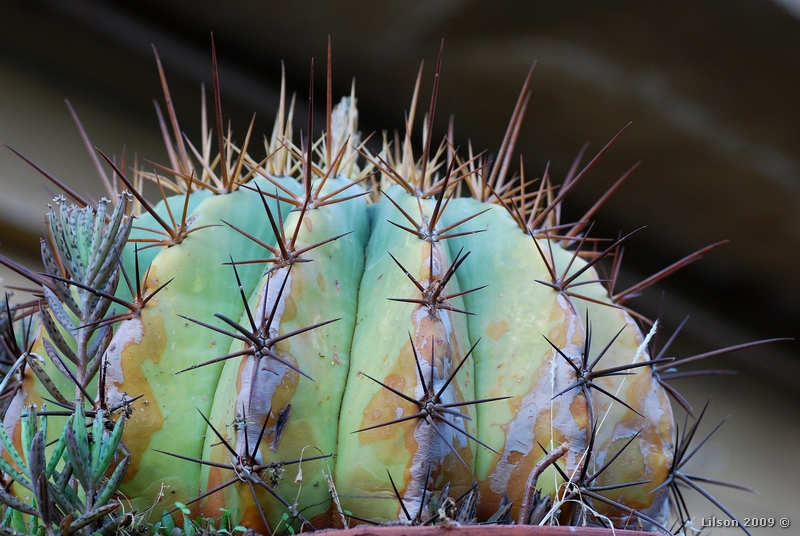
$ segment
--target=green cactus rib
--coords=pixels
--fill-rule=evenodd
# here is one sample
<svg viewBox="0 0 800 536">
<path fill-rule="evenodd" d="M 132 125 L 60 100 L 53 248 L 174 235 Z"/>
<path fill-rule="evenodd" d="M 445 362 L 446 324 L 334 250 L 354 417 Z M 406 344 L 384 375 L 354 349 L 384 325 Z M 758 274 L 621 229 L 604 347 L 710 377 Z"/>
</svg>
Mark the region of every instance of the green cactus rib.
<svg viewBox="0 0 800 536">
<path fill-rule="evenodd" d="M 530 449 L 530 441 L 512 444 L 511 435 L 520 416 L 528 414 L 535 424 L 522 429 L 532 431 L 536 442 L 544 444 L 554 438 L 546 426 L 571 445 L 566 461 L 568 471 L 588 464 L 584 450 L 588 441 L 593 442 L 591 463 L 601 466 L 624 446 L 627 464 L 611 464 L 597 478 L 598 484 L 645 481 L 649 483 L 606 493 L 615 500 L 623 495 L 625 504 L 642 512 L 662 514 L 663 500 L 647 493 L 663 480 L 671 463 L 673 418 L 666 395 L 651 374 L 651 361 L 644 346 L 645 338 L 628 312 L 613 303 L 595 270 L 575 253 L 538 238 L 538 248 L 530 234 L 521 232 L 508 213 L 497 206 L 481 219 L 488 226 L 477 258 L 485 263 L 482 271 L 466 269 L 458 273 L 467 286 L 484 280 L 504 282 L 494 293 L 492 284 L 485 292 L 466 297 L 467 307 L 480 313 L 470 318 L 470 335 L 485 334 L 493 341 L 476 352 L 477 386 L 490 390 L 477 396 L 488 396 L 503 386 L 507 373 L 497 367 L 498 355 L 506 355 L 502 367 L 515 371 L 513 356 L 524 355 L 521 364 L 550 375 L 548 388 L 522 393 L 522 405 L 533 404 L 527 412 L 518 408 L 506 415 L 515 421 L 504 421 L 492 407 L 492 424 L 483 437 L 496 437 L 503 455 L 533 453 L 534 462 L 545 454 L 539 449 Z M 482 508 L 492 509 L 498 490 L 521 490 L 499 477 L 512 478 L 522 463 L 503 473 L 504 461 L 489 453 L 478 459 L 478 479 L 486 475 Z M 595 365 L 592 394 L 575 388 L 575 365 L 583 359 Z M 444 219 L 456 219 L 481 207 L 475 200 L 461 199 L 454 201 Z M 563 408 L 568 402 L 577 427 L 566 428 L 552 408 Z M 452 239 L 451 247 L 477 247 L 475 235 Z M 597 500 L 597 511 L 619 518 L 625 516 Z M 554 275 L 563 282 L 572 279 L 568 291 L 560 293 L 551 279 Z M 544 491 L 552 492 L 553 476 L 540 479 Z M 559 315 L 540 306 L 546 303 L 559 304 Z M 522 303 L 540 303 L 536 315 Z M 544 355 L 544 363 L 531 363 L 530 355 Z M 576 334 L 569 343 L 563 337 L 571 328 Z M 576 412 L 576 395 L 585 407 Z M 479 427 L 489 423 L 479 415 Z M 526 311 L 522 318 L 509 312 Z M 518 266 L 528 267 L 522 274 L 517 270 Z M 538 391 L 538 404 L 531 396 Z M 529 468 L 516 478 L 524 478 Z"/>
<path fill-rule="evenodd" d="M 478 433 L 497 453 L 484 449 L 478 451 L 476 476 L 481 485 L 481 512 L 489 515 L 497 509 L 503 493 L 508 493 L 513 505 L 512 518 L 517 516 L 525 481 L 533 466 L 546 454 L 538 447 L 566 442 L 571 446 L 565 458 L 567 470 L 574 470 L 580 463 L 580 457 L 585 445 L 588 422 L 585 399 L 575 390 L 554 401 L 551 397 L 572 382 L 571 371 L 543 335 L 569 355 L 579 352 L 583 345 L 585 333 L 580 318 L 567 300 L 552 289 L 535 282 L 548 276 L 544 262 L 531 237 L 520 230 L 515 221 L 498 205 L 475 220 L 486 232 L 456 237 L 448 241 L 451 249 L 464 248 L 472 251 L 471 263 L 465 264 L 456 276 L 464 287 L 488 285 L 484 290 L 465 296 L 466 309 L 475 313 L 468 318 L 471 339 L 482 338 L 475 352 L 476 394 L 477 398 L 512 395 L 509 401 L 478 407 Z M 482 203 L 471 199 L 454 199 L 443 216 L 444 223 L 458 220 L 486 208 Z M 540 479 L 544 495 L 554 493 L 554 475 L 547 474 Z M 543 241 L 541 247 L 549 254 L 562 257 L 569 255 L 557 246 L 551 248 Z"/>
<path fill-rule="evenodd" d="M 422 400 L 425 381 L 438 389 L 470 349 L 464 315 L 448 310 L 388 300 L 420 298 L 420 291 L 409 279 L 405 270 L 426 290 L 440 280 L 452 264 L 447 245 L 423 240 L 388 222 L 402 217 L 388 196 L 408 213 L 418 213 L 421 205 L 424 217 L 430 218 L 433 201 L 417 199 L 398 187 L 391 187 L 381 201 L 372 207 L 374 224 L 369 242 L 359 298 L 358 317 L 354 339 L 350 372 L 339 425 L 339 452 L 336 468 L 336 480 L 343 508 L 360 517 L 380 521 L 397 519 L 405 509 L 415 514 L 422 506 L 426 482 L 439 488 L 447 482 L 460 494 L 471 487 L 476 445 L 454 427 L 473 433 L 475 410 L 469 405 L 435 419 L 430 416 L 412 418 L 422 411 L 407 399 Z M 473 366 L 470 361 L 451 383 L 444 397 L 448 403 L 474 400 Z M 376 380 L 404 394 L 406 399 L 377 384 Z M 453 277 L 448 293 L 459 293 L 458 285 Z M 394 493 L 393 478 L 403 499 L 402 507 Z M 464 309 L 459 296 L 452 301 L 453 308 Z"/>
<path fill-rule="evenodd" d="M 267 270 L 249 299 L 248 311 L 242 315 L 240 325 L 254 328 L 268 339 L 282 339 L 269 347 L 282 361 L 267 356 L 231 359 L 226 362 L 218 386 L 210 418 L 211 425 L 231 437 L 237 455 L 249 457 L 256 448 L 256 463 L 263 464 L 335 454 L 339 411 L 349 368 L 357 299 L 368 232 L 368 222 L 365 199 L 360 198 L 294 211 L 286 218 L 283 227 L 287 242 L 294 239 L 293 250 L 287 249 L 289 259 L 278 259 Z M 300 463 L 301 478 L 287 476 L 278 482 L 272 494 L 262 489 L 256 497 L 268 514 L 267 524 L 274 527 L 280 522 L 286 500 L 293 498 L 306 505 L 301 514 L 319 526 L 329 526 L 330 495 L 322 472 L 334 464 L 324 459 Z M 221 508 L 236 505 L 248 526 L 260 528 L 263 524 L 249 487 L 241 482 L 209 498 L 202 509 L 213 516 Z M 203 455 L 204 459 L 223 464 L 231 456 L 213 434 L 207 434 Z M 206 492 L 234 474 L 204 465 L 202 481 Z M 324 195 L 353 184 L 347 178 L 327 179 L 320 193 Z M 253 343 L 234 339 L 229 355 L 239 354 Z M 346 197 L 340 192 L 333 199 Z"/>
<path fill-rule="evenodd" d="M 197 409 L 207 414 L 210 410 L 222 364 L 211 365 L 192 375 L 174 375 L 178 371 L 218 355 L 217 335 L 180 317 L 188 312 L 222 326 L 213 314 L 239 318 L 243 309 L 238 288 L 231 283 L 228 251 L 236 251 L 241 259 L 256 258 L 260 253 L 260 246 L 219 222 L 226 219 L 254 234 L 267 235 L 271 232 L 269 225 L 259 216 L 263 210 L 261 197 L 253 191 L 242 189 L 230 193 L 207 197 L 192 213 L 193 225 L 215 225 L 186 237 L 181 243 L 161 250 L 150 265 L 145 288 L 156 288 L 171 281 L 141 312 L 138 317 L 122 322 L 105 355 L 105 391 L 108 405 L 118 405 L 134 397 L 145 395 L 132 413 L 124 441 L 133 454 L 131 467 L 121 488 L 138 511 L 146 511 L 165 491 L 172 501 L 187 502 L 200 491 L 199 467 L 177 464 L 153 449 L 199 456 L 202 452 L 202 444 L 187 444 L 186 437 L 204 437 L 207 425 L 197 413 Z M 239 271 L 245 289 L 251 290 L 258 279 L 260 268 L 246 265 Z M 265 188 L 267 180 L 259 179 Z"/>
</svg>

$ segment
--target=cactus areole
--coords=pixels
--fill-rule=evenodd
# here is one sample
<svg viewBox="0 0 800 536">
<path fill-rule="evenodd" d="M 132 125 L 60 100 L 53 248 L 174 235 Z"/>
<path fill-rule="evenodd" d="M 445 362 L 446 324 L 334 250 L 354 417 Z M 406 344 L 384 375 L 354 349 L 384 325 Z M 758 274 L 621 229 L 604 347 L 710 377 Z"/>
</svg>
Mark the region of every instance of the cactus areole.
<svg viewBox="0 0 800 536">
<path fill-rule="evenodd" d="M 45 273 L 14 267 L 42 286 L 42 300 L 3 309 L 4 352 L 16 363 L 3 385 L 14 392 L 5 409 L 2 471 L 14 485 L 0 500 L 13 507 L 57 525 L 77 523 L 59 497 L 113 497 L 104 478 L 119 488 L 112 502 L 122 510 L 98 506 L 81 526 L 107 534 L 121 525 L 104 521 L 125 511 L 155 522 L 167 514 L 218 518 L 222 509 L 238 524 L 266 534 L 389 522 L 409 525 L 484 522 L 588 524 L 668 533 L 669 489 L 675 478 L 676 438 L 668 391 L 659 375 L 668 360 L 650 355 L 657 324 L 629 311 L 625 300 L 664 275 L 622 292 L 614 288 L 624 238 L 604 241 L 590 235 L 592 211 L 575 224 L 560 221 L 561 201 L 613 142 L 582 168 L 579 158 L 560 187 L 545 173 L 537 179 L 507 172 L 527 99 L 527 80 L 496 158 L 457 149 L 450 138 L 431 144 L 436 92 L 424 122 L 422 155 L 412 152 L 415 103 L 407 116 L 407 131 L 372 147 L 360 138 L 354 94 L 329 109 L 323 134 L 316 140 L 311 118 L 296 142 L 291 107 L 281 104 L 263 161 L 249 156 L 250 129 L 239 145 L 223 127 L 218 89 L 215 85 L 217 124 L 195 145 L 181 135 L 160 64 L 168 114 L 159 114 L 170 161 L 149 170 L 94 157 L 112 200 L 88 201 L 70 191 L 51 208 L 42 248 Z M 158 184 L 162 200 L 153 206 L 139 192 L 146 181 Z M 51 423 L 32 441 L 36 412 Z M 114 429 L 117 443 L 100 442 Z M 68 485 L 80 477 L 82 492 Z"/>
</svg>

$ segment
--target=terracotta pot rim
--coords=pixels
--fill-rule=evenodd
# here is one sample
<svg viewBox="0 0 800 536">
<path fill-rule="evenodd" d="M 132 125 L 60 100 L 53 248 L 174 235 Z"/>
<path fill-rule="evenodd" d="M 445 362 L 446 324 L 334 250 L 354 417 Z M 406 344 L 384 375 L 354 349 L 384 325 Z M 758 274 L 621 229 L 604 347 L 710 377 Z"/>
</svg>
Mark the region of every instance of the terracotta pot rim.
<svg viewBox="0 0 800 536">
<path fill-rule="evenodd" d="M 388 526 L 360 526 L 352 529 L 322 531 L 333 536 L 440 536 L 444 535 L 461 536 L 564 536 L 568 535 L 583 536 L 639 536 L 652 535 L 657 533 L 634 530 L 612 529 L 596 527 L 510 525 L 471 525 L 455 526 L 447 528 L 439 526 L 426 526 L 422 527 L 395 525 Z"/>
</svg>

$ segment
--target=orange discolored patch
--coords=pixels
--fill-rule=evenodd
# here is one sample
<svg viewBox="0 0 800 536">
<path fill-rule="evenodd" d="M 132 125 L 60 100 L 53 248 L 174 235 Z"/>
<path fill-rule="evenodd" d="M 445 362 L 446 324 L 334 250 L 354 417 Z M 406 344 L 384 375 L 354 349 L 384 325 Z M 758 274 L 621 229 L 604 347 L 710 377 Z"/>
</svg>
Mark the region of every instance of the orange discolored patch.
<svg viewBox="0 0 800 536">
<path fill-rule="evenodd" d="M 272 534 L 272 530 L 270 528 L 265 526 L 260 514 L 257 506 L 250 500 L 250 505 L 245 508 L 239 524 L 248 528 L 257 534 Z"/>
<path fill-rule="evenodd" d="M 297 317 L 298 308 L 296 303 L 294 299 L 291 299 L 293 295 L 288 297 L 284 301 L 285 306 L 284 313 L 282 319 L 282 323 L 292 321 Z"/>
<path fill-rule="evenodd" d="M 123 383 L 114 384 L 119 392 L 126 392 L 130 397 L 143 396 L 134 405 L 134 410 L 125 426 L 123 440 L 131 454 L 131 461 L 123 482 L 129 482 L 135 478 L 142 456 L 147 449 L 153 434 L 162 428 L 164 421 L 160 406 L 153 392 L 145 371 L 148 362 L 157 365 L 166 348 L 167 339 L 162 316 L 153 314 L 145 307 L 140 317 L 143 327 L 143 337 L 139 344 L 128 344 L 121 351 L 121 365 L 123 372 Z"/>
<path fill-rule="evenodd" d="M 486 335 L 495 340 L 498 340 L 508 331 L 509 327 L 507 320 L 502 320 L 498 322 L 492 321 L 486 329 Z"/>
<path fill-rule="evenodd" d="M 34 390 L 37 383 L 35 375 L 30 368 L 26 367 L 22 369 L 22 379 L 18 387 L 17 393 L 14 397 L 6 413 L 4 422 L 0 422 L 0 426 L 13 423 L 14 428 L 11 439 L 14 446 L 20 453 L 24 451 L 22 447 L 22 414 L 26 413 L 28 405 L 35 404 L 39 407 L 42 407 L 43 398 Z M 2 448 L 2 457 L 14 468 L 21 470 L 13 460 L 7 448 Z M 36 346 L 31 350 L 39 355 L 43 355 L 44 351 L 41 342 L 41 338 L 37 338 Z M 25 496 L 29 491 L 22 491 L 22 496 Z M 20 490 L 24 489 L 18 485 L 14 486 Z"/>
<path fill-rule="evenodd" d="M 398 408 L 402 409 L 399 416 L 405 416 L 416 412 L 417 408 L 387 389 L 378 386 L 378 390 L 372 398 L 364 411 L 360 428 L 365 428 L 393 420 L 398 418 Z M 367 444 L 389 440 L 396 436 L 400 424 L 380 427 L 358 433 L 361 444 Z M 405 392 L 406 384 L 406 378 L 398 372 L 390 372 L 382 381 L 387 385 L 401 392 Z"/>
<path fill-rule="evenodd" d="M 326 289 L 326 283 L 323 275 L 322 272 L 318 272 L 317 278 L 317 283 L 320 289 L 324 292 Z"/>
<path fill-rule="evenodd" d="M 573 398 L 570 404 L 570 412 L 575 422 L 579 429 L 584 430 L 589 426 L 589 407 L 586 398 L 581 394 Z"/>
<path fill-rule="evenodd" d="M 210 516 L 215 515 L 225 507 L 225 501 L 224 494 L 221 490 L 216 493 L 214 493 L 207 498 L 203 506 L 203 513 Z M 212 466 L 209 470 L 207 486 L 207 489 L 213 489 L 223 483 L 221 472 L 221 468 Z"/>
</svg>

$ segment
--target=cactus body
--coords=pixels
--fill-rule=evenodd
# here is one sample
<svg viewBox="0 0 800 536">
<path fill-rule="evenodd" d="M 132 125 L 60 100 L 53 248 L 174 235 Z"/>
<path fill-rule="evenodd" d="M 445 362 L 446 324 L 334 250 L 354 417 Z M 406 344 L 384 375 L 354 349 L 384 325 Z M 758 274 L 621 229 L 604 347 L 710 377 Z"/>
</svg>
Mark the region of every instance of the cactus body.
<svg viewBox="0 0 800 536">
<path fill-rule="evenodd" d="M 516 516 L 531 468 L 553 447 L 566 441 L 571 447 L 560 463 L 568 473 L 582 469 L 593 416 L 606 423 L 598 429 L 595 465 L 614 453 L 642 427 L 625 469 L 608 470 L 603 481 L 653 480 L 613 498 L 642 511 L 661 511 L 647 492 L 663 480 L 671 459 L 672 418 L 665 396 L 644 367 L 628 378 L 620 396 L 639 414 L 612 400 L 568 388 L 576 377 L 565 357 L 578 364 L 585 347 L 589 318 L 595 338 L 611 340 L 617 326 L 626 326 L 601 363 L 611 367 L 648 356 L 635 353 L 644 338 L 627 313 L 615 308 L 593 270 L 582 275 L 590 300 L 573 298 L 539 282 L 550 278 L 546 264 L 575 271 L 586 263 L 553 241 L 534 239 L 498 206 L 464 225 L 477 232 L 444 240 L 422 239 L 395 225 L 406 211 L 427 222 L 436 204 L 394 185 L 368 212 L 362 198 L 295 211 L 250 188 L 196 199 L 190 225 L 215 225 L 186 236 L 181 243 L 138 255 L 145 293 L 171 280 L 135 317 L 120 323 L 104 357 L 106 405 L 121 407 L 136 396 L 123 438 L 132 460 L 121 488 L 137 510 L 147 510 L 164 493 L 169 501 L 188 502 L 236 477 L 232 453 L 266 468 L 260 490 L 243 481 L 202 498 L 200 512 L 211 517 L 222 508 L 236 509 L 246 525 L 265 529 L 286 522 L 285 513 L 303 504 L 302 522 L 318 528 L 337 522 L 328 481 L 339 491 L 337 509 L 377 522 L 425 518 L 430 498 L 446 484 L 453 496 L 463 495 L 477 482 L 481 498 L 478 516 L 489 517 L 507 494 Z M 262 208 L 265 202 L 286 220 L 278 223 L 297 249 L 349 233 L 299 257 L 264 268 L 244 262 L 263 257 L 263 247 L 220 222 L 224 221 L 270 244 L 277 242 Z M 241 337 L 228 344 L 231 327 L 222 317 L 258 328 L 270 339 L 328 321 L 339 320 L 279 341 L 271 349 L 282 360 L 243 353 L 251 343 Z M 449 225 L 484 211 L 486 204 L 470 198 L 450 200 L 438 227 Z M 445 307 L 413 303 L 444 282 Z M 11 406 L 41 402 L 46 392 L 26 377 L 27 395 Z M 543 494 L 555 494 L 560 480 L 551 468 L 539 482 Z M 325 194 L 350 182 L 345 177 L 329 180 Z M 298 193 L 302 186 L 293 179 L 280 179 L 283 187 Z M 619 378 L 600 378 L 606 390 L 617 391 Z M 335 454 L 336 458 L 301 461 L 299 468 L 281 463 Z M 432 395 L 445 409 L 429 414 Z M 263 190 L 275 189 L 266 179 L 255 179 Z M 201 465 L 189 459 L 206 460 L 216 465 Z M 442 280 L 458 261 L 453 277 Z M 124 254 L 130 264 L 131 241 Z M 188 444 L 186 437 L 206 438 Z M 249 296 L 247 313 L 241 296 Z"/>
</svg>

